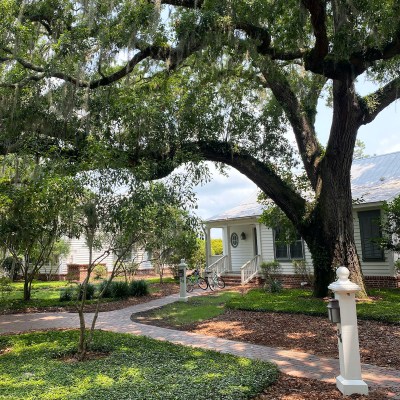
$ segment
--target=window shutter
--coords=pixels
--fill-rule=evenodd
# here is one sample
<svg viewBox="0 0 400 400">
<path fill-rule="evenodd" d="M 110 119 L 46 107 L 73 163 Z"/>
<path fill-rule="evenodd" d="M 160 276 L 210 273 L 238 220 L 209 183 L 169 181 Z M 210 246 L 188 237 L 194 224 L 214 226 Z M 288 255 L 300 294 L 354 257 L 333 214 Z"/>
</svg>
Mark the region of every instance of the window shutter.
<svg viewBox="0 0 400 400">
<path fill-rule="evenodd" d="M 373 210 L 369 211 L 358 212 L 359 223 L 360 227 L 361 242 L 362 250 L 362 257 L 364 261 L 371 261 L 384 260 L 383 251 L 377 242 L 382 236 L 380 229 L 380 210 Z"/>
</svg>

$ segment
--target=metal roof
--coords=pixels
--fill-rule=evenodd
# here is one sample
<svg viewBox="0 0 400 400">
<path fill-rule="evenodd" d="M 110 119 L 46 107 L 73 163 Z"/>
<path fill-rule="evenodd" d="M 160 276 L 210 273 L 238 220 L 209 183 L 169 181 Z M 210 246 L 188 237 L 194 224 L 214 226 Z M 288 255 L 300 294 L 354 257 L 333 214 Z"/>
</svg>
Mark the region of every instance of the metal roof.
<svg viewBox="0 0 400 400">
<path fill-rule="evenodd" d="M 400 194 L 400 152 L 370 157 L 368 158 L 354 160 L 351 168 L 352 195 L 353 199 L 358 200 L 363 204 L 386 201 L 390 201 L 396 196 Z M 257 203 L 257 191 L 253 195 L 235 207 L 223 212 L 208 219 L 207 222 L 254 217 L 261 216 L 263 209 L 267 206 Z"/>
</svg>

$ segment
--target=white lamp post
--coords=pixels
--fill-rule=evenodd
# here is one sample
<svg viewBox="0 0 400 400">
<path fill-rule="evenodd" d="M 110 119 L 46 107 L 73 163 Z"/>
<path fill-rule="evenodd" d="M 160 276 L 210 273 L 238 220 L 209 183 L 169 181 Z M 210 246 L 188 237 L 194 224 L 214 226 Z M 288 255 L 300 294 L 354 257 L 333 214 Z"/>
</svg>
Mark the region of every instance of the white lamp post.
<svg viewBox="0 0 400 400">
<path fill-rule="evenodd" d="M 340 312 L 339 321 L 337 324 L 340 368 L 340 374 L 336 379 L 337 388 L 345 395 L 358 394 L 368 395 L 368 385 L 362 380 L 361 373 L 361 368 L 359 346 L 357 321 L 355 297 L 355 293 L 360 290 L 359 286 L 348 279 L 350 272 L 346 267 L 341 266 L 337 269 L 336 273 L 339 279 L 328 286 L 334 293 L 339 305 Z M 331 303 L 330 311 L 330 315 L 335 314 L 336 305 Z M 335 318 L 334 322 L 338 322 Z"/>
<path fill-rule="evenodd" d="M 186 272 L 187 264 L 185 263 L 185 259 L 181 259 L 181 263 L 178 266 L 178 270 L 180 281 L 180 294 L 179 301 L 188 301 L 188 298 L 186 294 Z"/>
</svg>

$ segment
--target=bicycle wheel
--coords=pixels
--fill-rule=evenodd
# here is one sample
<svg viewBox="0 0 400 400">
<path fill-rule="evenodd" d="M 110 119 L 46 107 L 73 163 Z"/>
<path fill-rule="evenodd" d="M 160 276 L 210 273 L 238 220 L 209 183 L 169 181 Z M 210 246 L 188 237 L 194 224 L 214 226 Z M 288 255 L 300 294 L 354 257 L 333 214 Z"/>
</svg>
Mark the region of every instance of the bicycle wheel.
<svg viewBox="0 0 400 400">
<path fill-rule="evenodd" d="M 217 280 L 217 286 L 221 289 L 225 287 L 225 283 L 223 279 L 220 277 L 218 277 Z"/>
<path fill-rule="evenodd" d="M 208 286 L 212 292 L 213 291 L 214 291 L 216 287 L 215 282 L 213 279 L 209 279 L 208 282 Z"/>
<path fill-rule="evenodd" d="M 192 283 L 193 282 L 188 281 L 190 282 L 187 282 L 186 286 L 186 290 L 188 293 L 192 292 L 194 287 Z"/>
<path fill-rule="evenodd" d="M 198 280 L 198 285 L 202 290 L 206 290 L 208 286 L 206 280 L 203 278 L 199 277 Z"/>
</svg>

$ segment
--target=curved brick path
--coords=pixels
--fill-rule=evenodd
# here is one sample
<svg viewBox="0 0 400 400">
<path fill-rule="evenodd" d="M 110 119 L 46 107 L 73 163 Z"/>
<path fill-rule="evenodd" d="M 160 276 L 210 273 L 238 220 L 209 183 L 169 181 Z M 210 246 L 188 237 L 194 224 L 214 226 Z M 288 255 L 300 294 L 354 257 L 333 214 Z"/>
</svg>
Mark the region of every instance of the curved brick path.
<svg viewBox="0 0 400 400">
<path fill-rule="evenodd" d="M 173 295 L 149 302 L 114 311 L 100 313 L 96 326 L 99 329 L 145 336 L 160 340 L 164 340 L 178 344 L 203 348 L 250 358 L 273 362 L 278 365 L 281 371 L 292 376 L 317 379 L 328 382 L 334 382 L 336 377 L 339 373 L 339 360 L 320 357 L 298 351 L 281 349 L 212 337 L 188 332 L 179 331 L 136 323 L 130 320 L 131 314 L 144 311 L 177 301 L 180 295 Z M 77 328 L 79 323 L 77 314 L 62 312 L 54 312 L 50 313 L 43 313 L 4 315 L 0 316 L 0 334 L 55 328 Z M 362 364 L 362 372 L 363 378 L 370 387 L 389 387 L 393 393 L 393 399 L 400 399 L 400 371 L 366 364 Z M 189 295 L 193 296 L 200 294 L 195 292 Z"/>
</svg>

